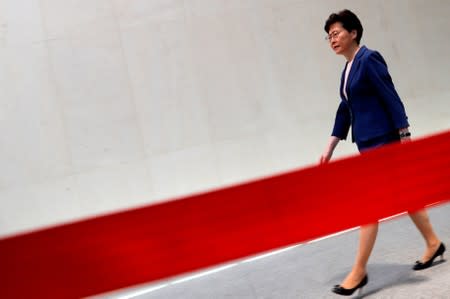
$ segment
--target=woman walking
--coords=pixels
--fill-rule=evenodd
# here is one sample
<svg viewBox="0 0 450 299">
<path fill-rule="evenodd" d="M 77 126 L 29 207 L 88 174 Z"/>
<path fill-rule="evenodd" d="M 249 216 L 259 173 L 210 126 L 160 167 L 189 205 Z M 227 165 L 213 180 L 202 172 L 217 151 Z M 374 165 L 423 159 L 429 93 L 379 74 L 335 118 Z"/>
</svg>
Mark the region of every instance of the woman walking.
<svg viewBox="0 0 450 299">
<path fill-rule="evenodd" d="M 324 28 L 327 34 L 327 38 L 333 51 L 337 54 L 345 57 L 346 63 L 342 74 L 340 91 L 341 101 L 337 110 L 336 116 L 331 138 L 324 152 L 320 158 L 320 163 L 327 163 L 331 158 L 334 150 L 340 140 L 346 139 L 350 128 L 352 141 L 356 143 L 360 152 L 365 151 L 394 142 L 406 142 L 410 141 L 409 125 L 404 106 L 395 89 L 386 64 L 382 56 L 376 51 L 371 50 L 364 46 L 360 46 L 363 30 L 361 23 L 357 16 L 349 10 L 344 10 L 338 13 L 331 14 L 327 20 Z M 367 264 L 376 239 L 378 228 L 378 223 L 361 226 L 358 252 L 352 269 L 340 285 L 336 285 L 331 291 L 341 295 L 351 295 L 368 283 Z M 413 270 L 421 270 L 432 266 L 434 260 L 439 256 L 443 257 L 445 247 L 433 230 L 426 209 L 408 214 L 425 240 L 426 248 L 422 258 L 413 266 Z"/>
</svg>

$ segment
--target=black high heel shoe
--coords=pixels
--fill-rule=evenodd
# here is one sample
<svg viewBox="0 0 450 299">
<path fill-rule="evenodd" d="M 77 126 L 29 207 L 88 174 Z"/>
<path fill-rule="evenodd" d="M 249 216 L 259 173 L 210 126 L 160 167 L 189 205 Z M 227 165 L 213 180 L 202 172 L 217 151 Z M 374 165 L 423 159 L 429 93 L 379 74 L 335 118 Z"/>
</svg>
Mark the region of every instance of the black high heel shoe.
<svg viewBox="0 0 450 299">
<path fill-rule="evenodd" d="M 368 277 L 366 274 L 365 276 L 357 286 L 351 289 L 346 289 L 339 285 L 335 285 L 332 290 L 334 293 L 345 296 L 351 296 L 358 288 L 359 290 L 359 294 L 361 294 L 362 290 L 362 289 L 368 282 Z"/>
<path fill-rule="evenodd" d="M 439 247 L 435 253 L 432 258 L 425 262 L 417 261 L 416 260 L 416 264 L 413 266 L 413 270 L 422 270 L 431 267 L 435 259 L 439 256 L 441 257 L 441 260 L 443 260 L 443 255 L 446 249 L 443 243 L 441 243 Z"/>
</svg>

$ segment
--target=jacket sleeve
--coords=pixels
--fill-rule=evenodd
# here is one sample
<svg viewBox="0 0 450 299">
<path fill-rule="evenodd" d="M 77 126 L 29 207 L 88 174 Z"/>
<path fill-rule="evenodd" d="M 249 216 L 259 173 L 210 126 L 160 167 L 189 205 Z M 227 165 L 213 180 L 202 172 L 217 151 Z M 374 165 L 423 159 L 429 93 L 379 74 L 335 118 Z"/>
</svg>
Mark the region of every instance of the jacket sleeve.
<svg viewBox="0 0 450 299">
<path fill-rule="evenodd" d="M 369 80 L 373 85 L 384 106 L 389 114 L 397 129 L 404 128 L 409 126 L 404 106 L 398 94 L 395 89 L 392 79 L 388 71 L 387 64 L 379 52 L 374 51 L 369 55 L 367 63 L 367 72 Z"/>
<path fill-rule="evenodd" d="M 349 108 L 345 102 L 341 101 L 336 114 L 334 126 L 332 133 L 332 136 L 338 137 L 339 139 L 343 140 L 347 138 L 348 133 L 351 123 L 351 117 Z"/>
</svg>

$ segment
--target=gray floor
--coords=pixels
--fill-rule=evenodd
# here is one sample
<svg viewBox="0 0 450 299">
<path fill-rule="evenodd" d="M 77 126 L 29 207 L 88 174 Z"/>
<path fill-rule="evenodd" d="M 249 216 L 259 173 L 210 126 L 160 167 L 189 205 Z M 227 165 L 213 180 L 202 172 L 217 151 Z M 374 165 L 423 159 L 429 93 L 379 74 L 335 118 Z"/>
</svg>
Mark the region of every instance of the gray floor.
<svg viewBox="0 0 450 299">
<path fill-rule="evenodd" d="M 143 289 L 129 290 L 105 297 L 112 298 L 127 298 L 146 299 L 167 298 L 176 299 L 245 298 L 342 298 L 330 292 L 331 287 L 341 281 L 348 272 L 353 261 L 357 244 L 357 231 L 352 231 L 341 235 L 308 244 L 301 245 L 285 252 L 235 266 L 219 272 L 177 284 L 172 284 L 146 294 L 121 297 Z M 353 298 L 450 298 L 450 262 L 444 261 L 429 269 L 417 272 L 411 270 L 412 263 L 421 256 L 424 246 L 421 237 L 408 217 L 401 217 L 381 223 L 377 242 L 370 261 L 369 272 L 369 284 L 365 287 L 361 296 Z M 450 204 L 430 209 L 430 216 L 437 232 L 450 250 Z"/>
</svg>

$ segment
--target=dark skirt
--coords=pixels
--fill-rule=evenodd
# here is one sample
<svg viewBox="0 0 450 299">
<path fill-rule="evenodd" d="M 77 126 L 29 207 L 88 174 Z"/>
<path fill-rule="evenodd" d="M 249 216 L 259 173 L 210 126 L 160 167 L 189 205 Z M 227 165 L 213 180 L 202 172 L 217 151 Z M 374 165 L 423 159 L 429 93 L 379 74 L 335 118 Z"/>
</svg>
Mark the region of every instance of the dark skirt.
<svg viewBox="0 0 450 299">
<path fill-rule="evenodd" d="M 376 148 L 391 143 L 400 141 L 400 137 L 398 131 L 394 131 L 387 134 L 370 139 L 366 141 L 361 141 L 357 142 L 357 146 L 359 151 L 362 152 Z"/>
</svg>

